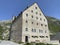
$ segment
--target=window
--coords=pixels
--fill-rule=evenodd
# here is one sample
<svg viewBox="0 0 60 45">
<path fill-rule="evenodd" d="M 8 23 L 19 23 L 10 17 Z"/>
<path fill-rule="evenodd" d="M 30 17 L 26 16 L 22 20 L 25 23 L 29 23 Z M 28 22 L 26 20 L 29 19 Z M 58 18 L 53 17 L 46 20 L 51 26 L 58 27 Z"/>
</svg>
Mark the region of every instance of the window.
<svg viewBox="0 0 60 45">
<path fill-rule="evenodd" d="M 47 27 L 47 25 L 44 26 Z"/>
<path fill-rule="evenodd" d="M 38 23 L 37 24 L 38 26 Z"/>
<path fill-rule="evenodd" d="M 40 38 L 44 38 L 44 36 L 40 36 Z"/>
<path fill-rule="evenodd" d="M 42 32 L 44 31 L 39 29 L 39 32 L 42 33 L 44 33 Z"/>
<path fill-rule="evenodd" d="M 26 22 L 27 23 L 28 23 L 27 19 Z"/>
<path fill-rule="evenodd" d="M 32 18 L 34 17 L 32 16 L 31 16 Z"/>
<path fill-rule="evenodd" d="M 42 18 L 39 19 L 42 20 Z"/>
<path fill-rule="evenodd" d="M 32 28 L 32 32 L 35 32 L 33 30 Z"/>
<path fill-rule="evenodd" d="M 37 9 L 37 7 L 34 8 Z"/>
<path fill-rule="evenodd" d="M 36 32 L 36 29 L 32 29 L 32 32 Z"/>
<path fill-rule="evenodd" d="M 41 17 L 41 12 L 40 15 Z"/>
<path fill-rule="evenodd" d="M 32 23 L 33 25 L 33 22 Z"/>
<path fill-rule="evenodd" d="M 44 20 L 45 22 L 45 19 Z"/>
<path fill-rule="evenodd" d="M 40 25 L 43 26 L 43 24 Z"/>
<path fill-rule="evenodd" d="M 34 38 L 38 38 L 38 36 L 31 36 Z"/>
<path fill-rule="evenodd" d="M 27 27 L 25 31 L 28 31 L 28 29 Z"/>
<path fill-rule="evenodd" d="M 38 12 L 35 13 L 38 14 Z"/>
<path fill-rule="evenodd" d="M 47 33 L 46 29 L 45 32 L 46 33 Z"/>
<path fill-rule="evenodd" d="M 25 15 L 28 17 L 28 14 Z"/>
<path fill-rule="evenodd" d="M 48 38 L 48 36 L 45 37 Z"/>
<path fill-rule="evenodd" d="M 35 18 L 38 19 L 38 17 Z"/>
<path fill-rule="evenodd" d="M 36 32 L 36 29 L 34 29 L 34 32 Z"/>
<path fill-rule="evenodd" d="M 33 12 L 33 10 L 30 11 Z"/>
</svg>

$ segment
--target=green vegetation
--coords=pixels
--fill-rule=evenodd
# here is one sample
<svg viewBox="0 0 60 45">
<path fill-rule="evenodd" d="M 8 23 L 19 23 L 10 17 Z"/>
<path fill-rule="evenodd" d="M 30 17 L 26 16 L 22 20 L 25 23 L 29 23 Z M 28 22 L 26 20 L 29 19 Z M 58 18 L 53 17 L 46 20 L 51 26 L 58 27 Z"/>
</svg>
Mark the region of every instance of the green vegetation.
<svg viewBox="0 0 60 45">
<path fill-rule="evenodd" d="M 6 23 L 5 25 L 11 25 L 11 21 L 10 23 Z"/>
<path fill-rule="evenodd" d="M 55 18 L 46 16 L 46 17 L 48 21 L 49 30 L 53 33 L 55 33 L 60 32 L 60 20 L 59 20 Z"/>
<path fill-rule="evenodd" d="M 0 41 L 2 39 L 2 35 L 3 31 L 4 31 L 2 26 L 0 26 Z"/>
<path fill-rule="evenodd" d="M 51 45 L 53 44 L 49 44 L 39 43 L 27 43 L 24 45 Z"/>
</svg>

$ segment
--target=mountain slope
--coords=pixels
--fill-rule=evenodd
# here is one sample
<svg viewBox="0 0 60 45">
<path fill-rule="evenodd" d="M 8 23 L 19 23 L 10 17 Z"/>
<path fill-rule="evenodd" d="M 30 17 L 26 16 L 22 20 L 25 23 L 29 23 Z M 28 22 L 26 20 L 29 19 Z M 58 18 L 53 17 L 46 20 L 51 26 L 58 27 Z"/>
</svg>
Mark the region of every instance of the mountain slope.
<svg viewBox="0 0 60 45">
<path fill-rule="evenodd" d="M 52 17 L 46 16 L 47 20 L 48 20 L 48 24 L 50 32 L 55 33 L 60 32 L 60 20 L 57 19 Z"/>
<path fill-rule="evenodd" d="M 51 33 L 55 33 L 60 32 L 60 20 L 57 19 L 49 16 L 44 16 L 47 18 L 48 22 L 49 29 Z M 7 30 L 9 30 L 10 26 L 12 21 L 11 20 L 9 21 L 3 21 L 1 22 L 0 20 L 0 39 L 2 39 L 2 33 L 6 31 Z"/>
</svg>

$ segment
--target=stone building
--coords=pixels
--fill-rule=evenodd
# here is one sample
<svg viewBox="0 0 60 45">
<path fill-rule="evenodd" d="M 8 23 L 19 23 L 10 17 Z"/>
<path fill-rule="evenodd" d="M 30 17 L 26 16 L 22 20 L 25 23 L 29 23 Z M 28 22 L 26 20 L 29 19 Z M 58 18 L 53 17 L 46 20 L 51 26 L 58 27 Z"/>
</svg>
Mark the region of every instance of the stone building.
<svg viewBox="0 0 60 45">
<path fill-rule="evenodd" d="M 29 7 L 26 8 L 28 9 L 26 9 L 17 16 L 13 21 L 11 26 L 10 35 L 10 40 L 18 42 L 36 42 L 49 43 L 50 41 L 49 31 L 48 27 L 48 23 L 46 18 L 41 10 L 37 4 L 38 3 L 35 3 Z"/>
</svg>

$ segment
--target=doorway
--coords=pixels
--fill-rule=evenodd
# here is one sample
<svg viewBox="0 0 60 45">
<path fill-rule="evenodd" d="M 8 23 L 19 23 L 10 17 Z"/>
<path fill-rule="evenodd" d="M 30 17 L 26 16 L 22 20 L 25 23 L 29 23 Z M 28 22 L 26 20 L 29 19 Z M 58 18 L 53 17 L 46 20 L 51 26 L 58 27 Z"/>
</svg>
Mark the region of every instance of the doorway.
<svg viewBox="0 0 60 45">
<path fill-rule="evenodd" d="M 25 42 L 28 42 L 28 36 L 25 36 Z"/>
</svg>

